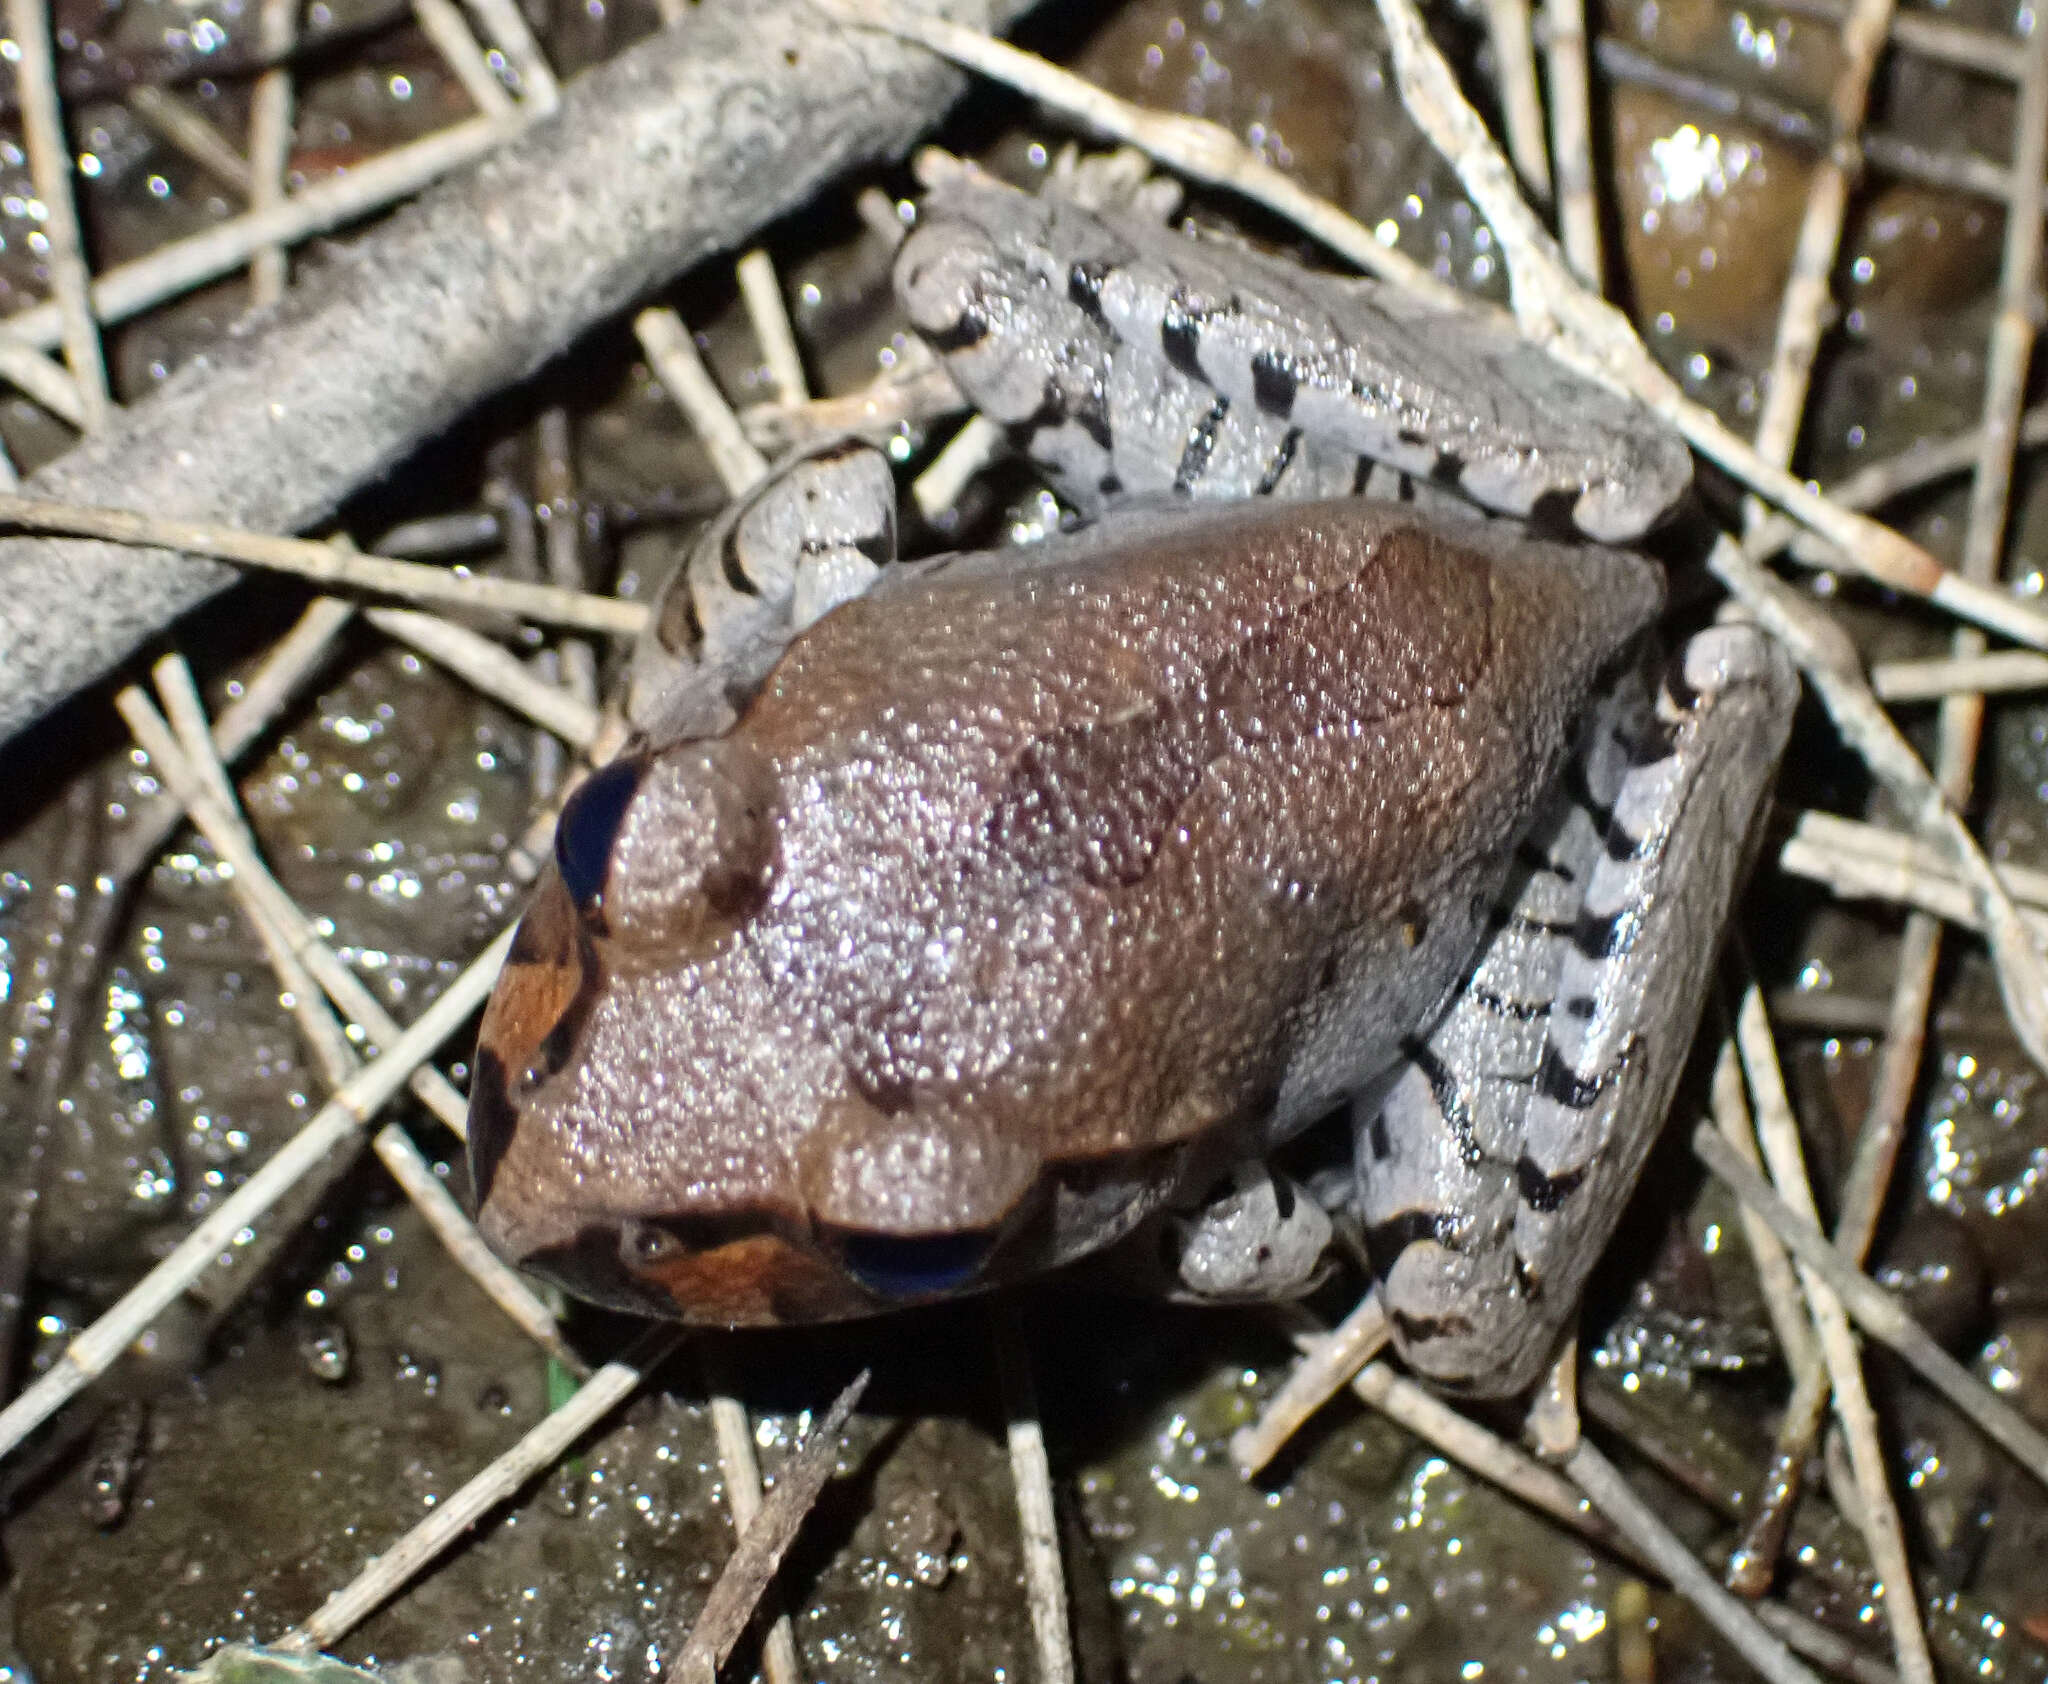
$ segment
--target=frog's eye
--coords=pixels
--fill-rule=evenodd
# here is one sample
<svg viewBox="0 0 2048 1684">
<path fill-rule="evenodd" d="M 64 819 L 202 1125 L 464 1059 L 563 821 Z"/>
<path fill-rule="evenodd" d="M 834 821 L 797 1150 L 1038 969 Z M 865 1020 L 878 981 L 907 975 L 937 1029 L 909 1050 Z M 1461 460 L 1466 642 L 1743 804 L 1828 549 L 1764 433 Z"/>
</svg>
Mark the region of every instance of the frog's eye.
<svg viewBox="0 0 2048 1684">
<path fill-rule="evenodd" d="M 569 798 L 557 825 L 554 854 L 561 877 L 579 911 L 591 910 L 603 888 L 615 842 L 641 781 L 644 763 L 633 759 L 619 759 L 597 771 Z"/>
<path fill-rule="evenodd" d="M 967 1288 L 978 1277 L 993 1248 L 995 1236 L 987 1231 L 958 1234 L 908 1237 L 871 1234 L 842 1234 L 834 1247 L 843 1268 L 861 1285 L 880 1296 L 893 1299 L 921 1299 L 947 1295 Z"/>
<path fill-rule="evenodd" d="M 681 1240 L 658 1224 L 637 1220 L 628 1220 L 622 1223 L 618 1231 L 618 1251 L 621 1260 L 632 1270 L 644 1269 L 680 1255 L 685 1249 Z"/>
</svg>

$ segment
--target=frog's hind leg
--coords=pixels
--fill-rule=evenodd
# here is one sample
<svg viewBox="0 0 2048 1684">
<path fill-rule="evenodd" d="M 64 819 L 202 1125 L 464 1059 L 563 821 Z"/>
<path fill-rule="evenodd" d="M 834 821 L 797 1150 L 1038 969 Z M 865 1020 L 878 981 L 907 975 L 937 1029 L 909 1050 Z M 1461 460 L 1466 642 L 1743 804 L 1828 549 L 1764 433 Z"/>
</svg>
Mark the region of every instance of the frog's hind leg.
<svg viewBox="0 0 2048 1684">
<path fill-rule="evenodd" d="M 1468 983 L 1411 1057 L 1382 1104 L 1357 1107 L 1360 1209 L 1398 1348 L 1420 1375 L 1471 1395 L 1512 1395 L 1535 1380 L 1625 1202 L 1666 1111 L 1692 1036 L 1703 991 L 1796 700 L 1796 681 L 1782 653 L 1751 627 L 1725 624 L 1695 635 L 1666 667 L 1656 693 L 1637 676 L 1608 696 L 1566 784 L 1540 819 L 1504 895 L 1495 928 Z"/>
</svg>

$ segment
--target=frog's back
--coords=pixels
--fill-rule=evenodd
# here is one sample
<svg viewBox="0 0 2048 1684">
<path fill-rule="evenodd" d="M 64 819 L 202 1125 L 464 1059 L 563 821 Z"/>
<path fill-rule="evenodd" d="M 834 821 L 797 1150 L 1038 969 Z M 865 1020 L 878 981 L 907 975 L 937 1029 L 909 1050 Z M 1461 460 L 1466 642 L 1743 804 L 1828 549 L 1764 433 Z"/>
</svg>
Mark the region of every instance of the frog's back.
<svg viewBox="0 0 2048 1684">
<path fill-rule="evenodd" d="M 1127 521 L 1106 537 L 938 564 L 836 611 L 796 642 L 717 751 L 774 812 L 744 898 L 714 954 L 692 953 L 688 988 L 606 988 L 603 979 L 661 967 L 614 915 L 626 899 L 581 909 L 597 950 L 573 1032 L 497 1127 L 507 1135 L 495 1198 L 527 1204 L 514 1225 L 559 1239 L 616 1215 L 761 1220 L 780 1231 L 910 1237 L 1004 1233 L 1047 1189 L 1199 1136 L 1293 1126 L 1388 1063 L 1458 977 L 1514 843 L 1562 761 L 1575 715 L 1599 669 L 1657 610 L 1656 575 L 1637 557 L 1544 544 L 1486 522 L 1427 526 L 1399 509 L 1351 502 L 1221 509 L 1168 522 Z M 676 1085 L 677 1106 L 644 1108 L 630 1140 L 591 1109 L 608 1086 L 581 1073 L 654 1036 L 682 1068 L 706 1035 L 724 1066 L 751 1033 L 776 1075 Z M 1112 1239 L 1128 1211 L 1088 1207 L 1029 1266 Z M 722 965 L 753 1006 L 720 1010 Z M 706 1319 L 764 1319 L 725 1295 Z M 700 1313 L 672 1269 L 667 1290 L 683 1314 Z M 599 1131 L 610 1145 L 601 1157 L 574 1148 Z M 767 1001 L 775 1021 L 737 1022 Z"/>
</svg>

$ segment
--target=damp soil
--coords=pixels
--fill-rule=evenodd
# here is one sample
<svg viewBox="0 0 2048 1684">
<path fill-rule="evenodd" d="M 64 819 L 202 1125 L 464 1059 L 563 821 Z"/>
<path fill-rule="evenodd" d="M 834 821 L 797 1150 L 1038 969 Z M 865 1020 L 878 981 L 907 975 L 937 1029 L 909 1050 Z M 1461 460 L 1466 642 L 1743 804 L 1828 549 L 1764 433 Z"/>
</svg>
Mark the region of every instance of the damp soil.
<svg viewBox="0 0 2048 1684">
<path fill-rule="evenodd" d="M 243 1243 L 116 1369 L 1 1472 L 0 1676 L 49 1684 L 165 1679 L 224 1643 L 274 1640 L 533 1424 L 571 1384 L 478 1292 L 367 1158 L 330 1164 L 308 1200 Z M 1083 1677 L 1145 1684 L 1639 1677 L 1645 1643 L 1665 1681 L 1745 1675 L 1684 1604 L 1346 1399 L 1327 1407 L 1266 1477 L 1241 1480 L 1224 1448 L 1287 1371 L 1289 1346 L 1257 1310 L 1183 1310 L 1053 1282 L 1015 1296 L 1039 1378 Z M 807 1676 L 825 1680 L 1018 1680 L 1032 1671 L 1017 1530 L 985 1307 L 972 1305 L 867 1326 L 694 1341 L 608 1424 L 340 1647 L 369 1667 L 436 1661 L 441 1680 L 659 1679 L 732 1542 L 705 1397 L 713 1382 L 747 1401 L 768 1468 L 855 1370 L 876 1372 L 831 1484 L 779 1582 Z M 93 696 L 10 752 L 0 770 L 0 986 L 11 1043 L 0 1192 L 38 1194 L 19 1366 L 36 1371 L 318 1108 L 323 1089 L 210 850 L 183 832 L 146 869 L 92 963 L 74 960 L 82 913 L 152 779 Z M 555 745 L 445 674 L 357 630 L 238 776 L 251 821 L 278 876 L 395 1015 L 409 1020 L 521 903 L 511 850 L 563 771 Z M 1714 1558 L 1751 1506 L 1785 1388 L 1729 1202 L 1674 1144 L 1659 1152 L 1588 1300 L 1586 1416 L 1683 1537 Z M 1501 294 L 1492 236 L 1400 112 L 1370 11 L 1333 0 L 1140 0 L 1100 22 L 1071 57 L 1131 98 L 1214 117 L 1460 286 Z M 1979 956 L 1954 942 L 1879 1264 L 1951 1351 L 2048 1426 L 2048 1094 L 2011 1039 Z M 469 564 L 530 572 L 549 522 L 573 521 L 595 585 L 644 592 L 715 500 L 703 458 L 616 330 L 472 419 L 350 513 L 366 543 L 404 520 L 470 511 L 488 531 Z M 1754 411 L 1814 146 L 1619 77 L 1598 97 L 1616 288 L 1685 385 L 1741 429 Z M 1878 178 L 1857 199 L 1800 466 L 1821 480 L 1975 419 L 2003 225 L 1995 205 Z M 1870 1370 L 1945 1677 L 2048 1680 L 2048 1496 L 1878 1356 Z M 136 121 L 121 79 L 167 82 L 238 134 L 253 16 L 163 0 L 59 8 L 94 250 L 109 262 L 232 213 L 235 200 Z M 1839 1171 L 1866 1104 L 1901 921 L 1762 873 L 1736 921 L 1774 995 L 1818 1180 Z M 311 9 L 335 41 L 304 67 L 295 166 L 307 178 L 462 114 L 464 101 L 405 22 L 358 3 Z M 1596 27 L 1667 68 L 1817 113 L 1835 63 L 1829 18 L 1707 0 L 1648 0 L 1595 17 Z M 838 203 L 771 233 L 813 369 L 841 391 L 902 350 L 880 241 Z M 1860 1546 L 1817 1478 L 1798 1509 L 1780 1588 L 1788 1604 L 1883 1657 L 1882 1618 Z M 2048 866 L 2048 704 L 1995 701 L 1985 767 L 1987 834 L 2001 856 Z M 1901 59 L 1879 78 L 1887 129 L 2002 159 L 2012 110 L 2004 90 Z M 289 586 L 253 580 L 180 633 L 217 707 L 304 601 Z M 116 381 L 132 396 L 207 342 L 243 305 L 226 282 L 117 334 Z M 744 403 L 767 389 L 723 276 L 701 275 L 677 295 L 728 390 Z M 1803 716 L 1780 790 L 1784 803 L 1864 811 L 1870 792 L 1818 718 Z M 18 146 L 0 137 L 0 306 L 41 295 L 33 202 Z M 1030 178 L 1060 141 L 988 96 L 946 138 Z M 652 26 L 652 15 L 594 0 L 547 20 L 558 65 L 589 63 Z M 1942 649 L 1943 624 L 1822 579 L 1874 650 Z M 2048 479 L 2020 471 L 2009 564 L 2035 590 L 2048 575 Z M 535 417 L 557 405 L 573 417 L 576 497 L 550 505 L 535 497 Z M 1898 518 L 1940 554 L 1960 543 L 1962 485 L 1920 495 Z M 0 434 L 25 466 L 61 449 L 64 434 L 20 400 L 1 400 Z M 465 1191 L 459 1146 L 431 1117 L 393 1106 L 454 1189 Z M 594 1361 L 617 1353 L 634 1329 L 572 1305 L 569 1336 Z M 1482 99 L 1490 64 L 1476 17 L 1441 20 Z M 2003 0 L 1954 0 L 1948 15 L 2009 29 Z M 919 463 L 930 442 L 906 429 L 893 453 Z"/>
</svg>

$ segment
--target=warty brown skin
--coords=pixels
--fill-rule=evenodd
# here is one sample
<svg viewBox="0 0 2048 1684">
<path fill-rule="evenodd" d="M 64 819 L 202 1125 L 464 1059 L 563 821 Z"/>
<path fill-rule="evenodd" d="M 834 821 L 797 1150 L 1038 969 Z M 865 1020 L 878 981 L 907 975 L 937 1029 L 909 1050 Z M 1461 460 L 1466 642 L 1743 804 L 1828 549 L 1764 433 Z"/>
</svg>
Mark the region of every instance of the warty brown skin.
<svg viewBox="0 0 2048 1684">
<path fill-rule="evenodd" d="M 1096 536 L 906 569 L 797 639 L 731 732 L 707 741 L 639 745 L 581 792 L 482 1026 L 470 1131 L 483 1230 L 500 1251 L 602 1301 L 705 1324 L 752 1324 L 850 1317 L 1035 1271 L 1114 1241 L 1223 1149 L 1256 1152 L 1382 1073 L 1460 975 L 1516 841 L 1567 750 L 1573 719 L 1600 667 L 1658 611 L 1658 576 L 1639 557 L 1541 542 L 1494 522 L 1425 523 L 1399 507 L 1348 500 L 1126 517 Z"/>
</svg>

